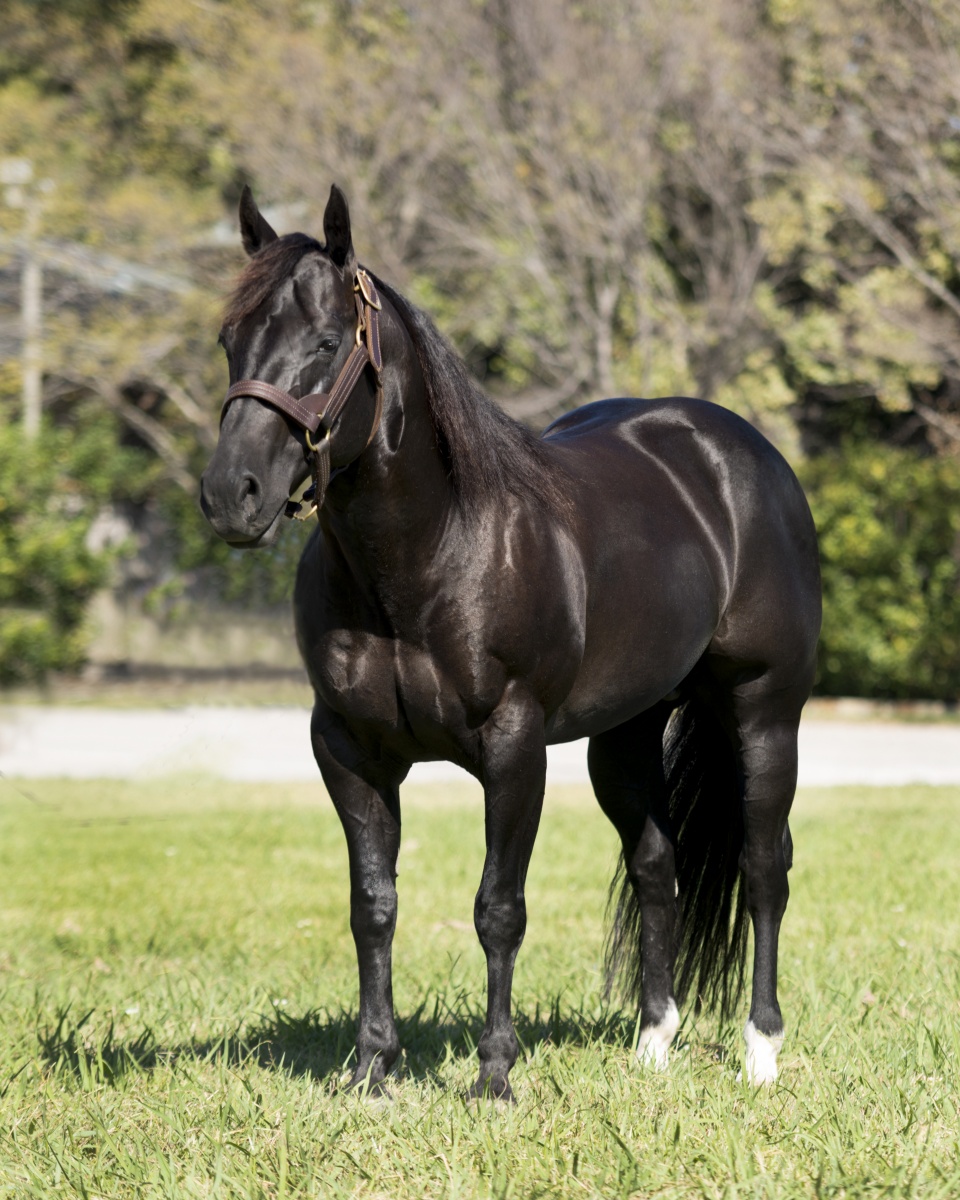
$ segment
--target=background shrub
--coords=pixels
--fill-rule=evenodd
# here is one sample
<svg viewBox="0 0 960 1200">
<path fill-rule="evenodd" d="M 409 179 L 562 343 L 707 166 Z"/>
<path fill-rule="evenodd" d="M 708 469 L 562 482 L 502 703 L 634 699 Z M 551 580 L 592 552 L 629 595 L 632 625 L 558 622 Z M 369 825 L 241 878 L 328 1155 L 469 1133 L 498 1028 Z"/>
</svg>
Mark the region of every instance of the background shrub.
<svg viewBox="0 0 960 1200">
<path fill-rule="evenodd" d="M 116 447 L 116 434 L 108 418 L 86 423 L 82 430 L 46 428 L 36 441 L 25 440 L 19 426 L 0 424 L 0 555 L 0 684 L 40 679 L 49 670 L 75 669 L 84 660 L 86 607 L 94 591 L 105 583 L 113 550 L 95 550 L 87 543 L 91 525 L 107 498 L 118 491 L 123 479 L 130 485 L 144 479 L 142 455 Z"/>
<path fill-rule="evenodd" d="M 824 595 L 824 621 L 820 647 L 818 693 L 829 695 L 865 695 L 901 699 L 927 697 L 953 701 L 960 695 L 960 466 L 956 459 L 924 456 L 915 451 L 880 445 L 852 444 L 804 463 L 801 472 L 819 533 Z"/>
</svg>

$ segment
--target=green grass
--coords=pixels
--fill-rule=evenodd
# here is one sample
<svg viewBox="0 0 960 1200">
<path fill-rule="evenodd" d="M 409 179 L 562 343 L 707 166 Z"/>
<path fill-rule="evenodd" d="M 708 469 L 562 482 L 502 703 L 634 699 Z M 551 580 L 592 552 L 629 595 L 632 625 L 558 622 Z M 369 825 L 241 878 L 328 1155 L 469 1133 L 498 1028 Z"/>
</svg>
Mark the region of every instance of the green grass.
<svg viewBox="0 0 960 1200">
<path fill-rule="evenodd" d="M 639 1068 L 631 1055 L 634 1019 L 602 1001 L 599 968 L 605 895 L 614 862 L 614 838 L 583 788 L 550 794 L 528 882 L 529 932 L 518 963 L 515 1002 L 522 1054 L 512 1076 L 519 1103 L 510 1111 L 465 1105 L 483 1013 L 483 963 L 471 923 L 483 845 L 480 797 L 472 788 L 415 788 L 405 798 L 395 996 L 404 1053 L 390 1103 L 366 1101 L 338 1090 L 353 1049 L 357 984 L 347 917 L 346 857 L 339 825 L 319 787 L 235 786 L 203 779 L 145 783 L 0 783 L 0 1197 L 193 1197 L 407 1196 L 952 1197 L 960 1195 L 958 1087 L 960 1080 L 960 790 L 916 788 L 806 792 L 795 809 L 796 863 L 781 955 L 781 997 L 788 1028 L 779 1085 L 757 1093 L 739 1079 L 739 1028 L 688 1014 L 670 1071 L 658 1077 Z"/>
</svg>

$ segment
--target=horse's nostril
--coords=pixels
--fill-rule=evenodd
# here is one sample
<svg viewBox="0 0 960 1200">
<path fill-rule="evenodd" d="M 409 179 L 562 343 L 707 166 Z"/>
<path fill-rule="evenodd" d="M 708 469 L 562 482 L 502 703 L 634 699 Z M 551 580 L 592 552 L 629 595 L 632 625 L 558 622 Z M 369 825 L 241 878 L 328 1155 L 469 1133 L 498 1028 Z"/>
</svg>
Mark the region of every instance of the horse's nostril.
<svg viewBox="0 0 960 1200">
<path fill-rule="evenodd" d="M 246 521 L 253 521 L 259 513 L 262 505 L 262 495 L 259 482 L 253 474 L 245 473 L 242 478 L 238 496 L 240 509 Z"/>
</svg>

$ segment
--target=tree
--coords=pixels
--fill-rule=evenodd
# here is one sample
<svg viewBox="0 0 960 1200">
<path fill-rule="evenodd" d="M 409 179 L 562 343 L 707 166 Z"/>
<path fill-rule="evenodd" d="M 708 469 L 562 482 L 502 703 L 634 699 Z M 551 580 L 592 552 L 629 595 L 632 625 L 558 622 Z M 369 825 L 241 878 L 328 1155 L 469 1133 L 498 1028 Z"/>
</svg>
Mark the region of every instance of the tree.
<svg viewBox="0 0 960 1200">
<path fill-rule="evenodd" d="M 960 71 L 960 0 L 718 0 L 619 0 L 597 7 L 560 0 L 451 0 L 443 5 L 295 0 L 114 0 L 110 3 L 11 0 L 0 55 L 0 155 L 32 156 L 39 176 L 55 178 L 42 235 L 50 242 L 131 259 L 189 280 L 189 294 L 109 294 L 51 273 L 47 398 L 52 419 L 64 425 L 95 409 L 156 465 L 143 507 L 166 514 L 177 528 L 166 583 L 248 598 L 283 590 L 256 559 L 233 556 L 207 534 L 194 505 L 198 476 L 214 439 L 225 373 L 212 345 L 219 301 L 242 258 L 232 230 L 240 185 L 251 181 L 262 203 L 285 207 L 279 227 L 318 231 L 330 181 L 348 190 L 360 257 L 433 313 L 486 384 L 515 414 L 539 426 L 569 406 L 606 394 L 696 393 L 735 409 L 759 425 L 795 461 L 842 436 L 896 440 L 945 457 L 960 449 Z M 0 367 L 0 403 L 13 415 L 18 381 L 10 361 Z M 16 215 L 0 208 L 0 237 L 16 238 Z"/>
<path fill-rule="evenodd" d="M 778 169 L 767 192 L 755 199 L 750 212 L 763 228 L 767 257 L 782 275 L 764 299 L 771 326 L 781 340 L 788 374 L 800 395 L 806 390 L 839 405 L 859 396 L 874 396 L 882 409 L 910 414 L 924 425 L 931 444 L 953 451 L 958 437 L 960 301 L 956 266 L 960 252 L 960 93 L 957 70 L 960 41 L 960 7 L 952 0 L 922 0 L 878 6 L 863 0 L 823 3 L 819 0 L 779 0 L 769 6 L 769 18 L 784 84 L 762 123 L 764 154 Z"/>
</svg>

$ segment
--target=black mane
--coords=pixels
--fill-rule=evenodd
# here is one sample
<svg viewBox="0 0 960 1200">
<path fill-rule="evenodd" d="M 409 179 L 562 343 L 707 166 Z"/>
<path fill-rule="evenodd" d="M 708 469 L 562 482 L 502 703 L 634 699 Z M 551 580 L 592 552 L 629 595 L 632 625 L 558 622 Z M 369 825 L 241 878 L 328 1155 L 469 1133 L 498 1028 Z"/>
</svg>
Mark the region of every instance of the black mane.
<svg viewBox="0 0 960 1200">
<path fill-rule="evenodd" d="M 253 255 L 237 280 L 223 314 L 223 325 L 234 326 L 254 312 L 293 271 L 300 260 L 309 252 L 322 252 L 323 248 L 317 240 L 300 233 L 292 233 L 270 242 Z"/>
<path fill-rule="evenodd" d="M 496 405 L 470 376 L 462 359 L 427 316 L 386 283 L 375 277 L 377 286 L 397 310 L 413 342 L 418 357 L 441 456 L 447 464 L 454 489 L 463 510 L 477 509 L 507 492 L 530 499 L 562 516 L 569 508 L 569 501 L 548 445 Z"/>
<path fill-rule="evenodd" d="M 563 516 L 570 504 L 548 446 L 528 429 L 509 416 L 486 395 L 477 382 L 470 377 L 463 361 L 427 316 L 386 283 L 375 276 L 377 286 L 396 309 L 414 345 L 424 381 L 439 451 L 447 467 L 458 502 L 464 511 L 477 510 L 506 493 L 524 497 Z M 239 277 L 224 312 L 224 325 L 235 325 L 252 313 L 267 299 L 308 252 L 326 253 L 320 243 L 304 234 L 294 232 L 269 243 L 252 258 Z"/>
</svg>

